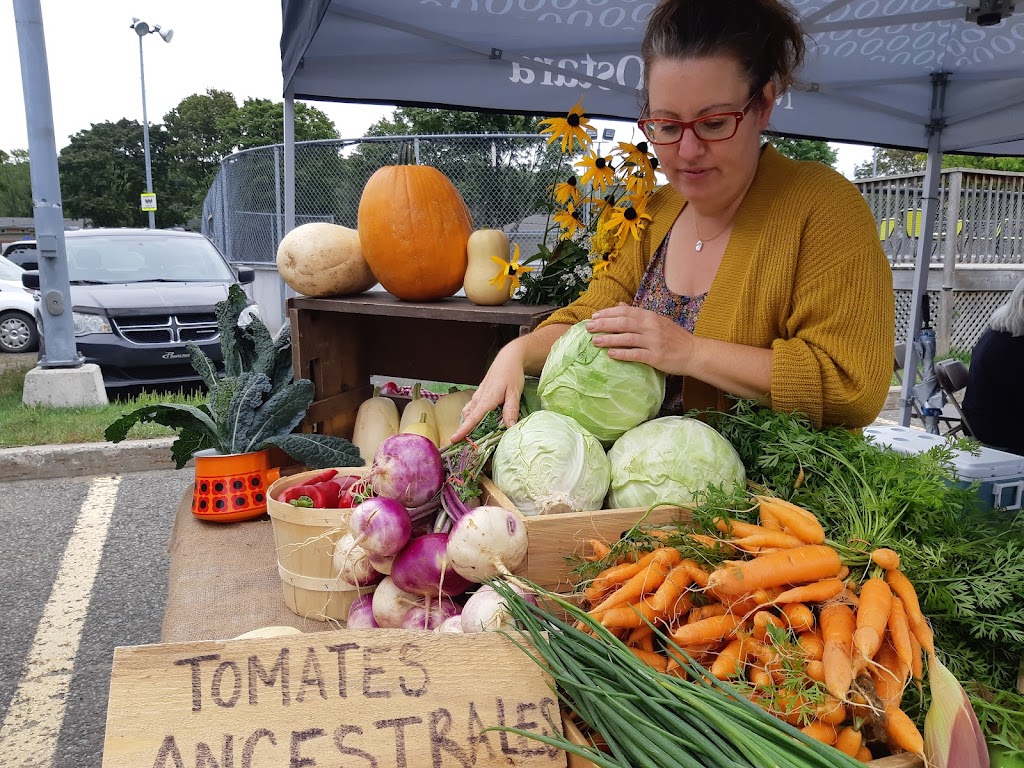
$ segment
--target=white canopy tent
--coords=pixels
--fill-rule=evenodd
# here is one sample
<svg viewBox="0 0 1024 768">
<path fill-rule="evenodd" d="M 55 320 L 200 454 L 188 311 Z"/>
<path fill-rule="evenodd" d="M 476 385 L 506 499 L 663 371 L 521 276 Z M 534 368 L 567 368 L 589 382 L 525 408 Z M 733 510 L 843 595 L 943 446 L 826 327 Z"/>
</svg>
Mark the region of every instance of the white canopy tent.
<svg viewBox="0 0 1024 768">
<path fill-rule="evenodd" d="M 624 119 L 637 118 L 643 72 L 639 52 L 644 24 L 655 3 L 648 0 L 282 0 L 283 28 L 281 44 L 285 99 L 285 217 L 288 230 L 294 226 L 294 138 L 291 121 L 294 99 L 349 101 L 559 115 L 582 96 L 587 115 Z M 810 37 L 805 65 L 798 74 L 800 85 L 781 98 L 773 113 L 772 127 L 785 135 L 922 150 L 928 153 L 922 207 L 922 232 L 932 232 L 936 221 L 941 154 L 947 152 L 1024 156 L 1024 12 L 1014 17 L 1012 0 L 790 0 Z M 919 238 L 908 338 L 913 338 L 922 323 L 921 297 L 926 290 L 930 241 Z M 909 424 L 912 375 L 903 382 L 903 424 Z M 914 370 L 914 345 L 907 344 L 906 370 Z"/>
</svg>

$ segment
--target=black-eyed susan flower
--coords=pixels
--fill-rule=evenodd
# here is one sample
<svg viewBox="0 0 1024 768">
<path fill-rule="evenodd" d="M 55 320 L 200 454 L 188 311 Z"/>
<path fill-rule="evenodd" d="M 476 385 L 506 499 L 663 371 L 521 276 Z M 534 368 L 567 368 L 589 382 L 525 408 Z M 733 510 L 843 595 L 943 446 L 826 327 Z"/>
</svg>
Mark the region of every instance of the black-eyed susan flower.
<svg viewBox="0 0 1024 768">
<path fill-rule="evenodd" d="M 554 185 L 553 192 L 553 196 L 556 202 L 560 205 L 564 205 L 571 199 L 574 203 L 579 202 L 580 192 L 576 176 L 572 176 L 564 182 L 559 183 Z"/>
<path fill-rule="evenodd" d="M 653 170 L 649 174 L 636 172 L 627 174 L 624 180 L 625 193 L 628 196 L 636 198 L 645 196 L 654 190 L 655 182 L 655 178 Z"/>
<path fill-rule="evenodd" d="M 569 112 L 565 118 L 550 118 L 540 121 L 539 125 L 546 126 L 540 130 L 540 134 L 550 134 L 547 142 L 549 145 L 560 138 L 562 142 L 562 152 L 572 152 L 574 141 L 583 149 L 590 145 L 591 139 L 586 130 L 589 125 L 589 119 L 583 116 L 582 97 Z"/>
<path fill-rule="evenodd" d="M 580 209 L 579 211 L 572 201 L 568 201 L 564 210 L 556 212 L 552 217 L 562 230 L 560 237 L 562 239 L 569 239 L 574 238 L 578 230 L 586 226 L 583 220 Z"/>
<path fill-rule="evenodd" d="M 602 271 L 608 268 L 615 256 L 614 252 L 610 252 L 606 253 L 599 253 L 592 259 L 591 264 L 594 276 L 597 276 Z"/>
<path fill-rule="evenodd" d="M 626 200 L 627 205 L 617 205 L 611 212 L 608 219 L 608 226 L 615 232 L 617 239 L 617 247 L 621 248 L 630 236 L 639 239 L 642 230 L 646 223 L 652 219 L 645 211 L 646 199 L 639 201 Z"/>
<path fill-rule="evenodd" d="M 534 267 L 521 265 L 519 262 L 520 256 L 520 248 L 518 244 L 514 244 L 513 258 L 507 262 L 499 257 L 495 256 L 491 256 L 492 261 L 499 265 L 499 270 L 496 276 L 488 282 L 496 287 L 500 287 L 503 281 L 507 280 L 511 280 L 509 291 L 511 297 L 520 286 L 520 279 L 523 274 L 534 271 Z"/>
<path fill-rule="evenodd" d="M 651 158 L 649 154 L 649 147 L 646 141 L 642 141 L 635 145 L 627 142 L 619 142 L 614 153 L 621 158 L 623 164 L 635 166 L 635 170 L 639 172 L 644 173 L 651 168 Z"/>
<path fill-rule="evenodd" d="M 586 169 L 580 180 L 584 184 L 591 184 L 594 190 L 599 193 L 604 192 L 608 185 L 614 183 L 615 175 L 611 161 L 611 157 L 602 157 L 588 154 L 574 166 Z"/>
</svg>

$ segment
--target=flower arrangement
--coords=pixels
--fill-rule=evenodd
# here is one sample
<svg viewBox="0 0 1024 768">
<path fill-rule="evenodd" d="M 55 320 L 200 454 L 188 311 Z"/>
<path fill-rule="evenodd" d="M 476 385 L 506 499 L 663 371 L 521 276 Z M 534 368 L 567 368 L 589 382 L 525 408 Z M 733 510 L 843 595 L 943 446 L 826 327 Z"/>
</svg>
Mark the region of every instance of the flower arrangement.
<svg viewBox="0 0 1024 768">
<path fill-rule="evenodd" d="M 552 185 L 548 202 L 548 219 L 543 240 L 537 252 L 521 262 L 518 243 L 511 261 L 496 279 L 513 278 L 513 289 L 524 303 L 564 306 L 577 298 L 593 277 L 608 266 L 630 239 L 638 239 L 650 217 L 645 211 L 647 201 L 655 186 L 657 159 L 650 155 L 645 140 L 635 144 L 620 142 L 607 157 L 598 154 L 587 131 L 589 120 L 583 111 L 581 99 L 565 116 L 541 121 L 541 134 L 548 136 L 547 145 L 560 140 L 563 159 L 582 151 L 582 157 L 572 165 L 581 171 Z M 557 241 L 552 249 L 547 246 L 553 223 L 557 228 Z"/>
</svg>

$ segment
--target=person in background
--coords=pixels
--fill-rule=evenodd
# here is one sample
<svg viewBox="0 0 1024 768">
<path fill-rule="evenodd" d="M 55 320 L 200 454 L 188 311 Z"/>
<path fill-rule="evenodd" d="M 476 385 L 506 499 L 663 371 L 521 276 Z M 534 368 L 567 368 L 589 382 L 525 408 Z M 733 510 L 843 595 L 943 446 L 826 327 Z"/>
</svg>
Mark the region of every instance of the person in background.
<svg viewBox="0 0 1024 768">
<path fill-rule="evenodd" d="M 985 445 L 1024 456 L 1024 409 L 1020 400 L 1024 387 L 1024 279 L 1016 285 L 1007 302 L 993 312 L 987 327 L 973 348 L 963 404 L 963 409 L 974 437 Z"/>
<path fill-rule="evenodd" d="M 573 324 L 582 320 L 611 358 L 648 363 L 668 374 L 663 416 L 691 409 L 729 408 L 729 396 L 759 399 L 776 410 L 806 413 L 816 426 L 862 427 L 875 420 L 884 403 L 892 372 L 894 305 L 891 271 L 879 243 L 876 222 L 855 185 L 823 164 L 789 160 L 762 140 L 776 102 L 792 82 L 804 54 L 803 33 L 790 7 L 776 0 L 663 0 L 650 15 L 641 49 L 645 67 L 645 103 L 639 124 L 669 182 L 648 199 L 646 212 L 651 218 L 638 240 L 630 240 L 574 303 L 553 313 L 536 330 L 509 343 L 497 355 L 463 415 L 463 423 L 452 439 L 465 437 L 487 412 L 501 405 L 506 426 L 515 423 L 525 375 L 539 375 L 552 345 Z"/>
</svg>

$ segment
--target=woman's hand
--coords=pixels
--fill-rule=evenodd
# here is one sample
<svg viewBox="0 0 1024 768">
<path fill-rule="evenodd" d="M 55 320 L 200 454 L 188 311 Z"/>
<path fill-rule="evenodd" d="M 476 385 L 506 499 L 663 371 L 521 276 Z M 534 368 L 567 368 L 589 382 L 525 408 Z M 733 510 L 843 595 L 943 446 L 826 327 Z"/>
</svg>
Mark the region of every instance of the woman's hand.
<svg viewBox="0 0 1024 768">
<path fill-rule="evenodd" d="M 451 443 L 456 443 L 468 436 L 488 412 L 499 406 L 503 406 L 502 417 L 506 428 L 515 424 L 518 417 L 520 397 L 525 384 L 524 359 L 520 346 L 513 341 L 501 349 L 472 398 L 462 411 L 462 423 L 451 439 Z"/>
<path fill-rule="evenodd" d="M 652 311 L 623 304 L 595 312 L 586 327 L 594 336 L 594 345 L 608 350 L 609 357 L 619 360 L 640 362 L 645 363 L 667 374 L 682 375 L 693 375 L 695 367 L 694 356 L 696 352 L 697 343 L 693 335 L 670 319 Z"/>
</svg>

